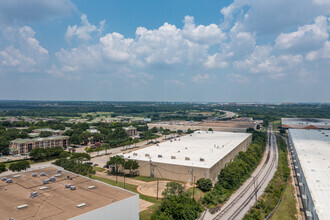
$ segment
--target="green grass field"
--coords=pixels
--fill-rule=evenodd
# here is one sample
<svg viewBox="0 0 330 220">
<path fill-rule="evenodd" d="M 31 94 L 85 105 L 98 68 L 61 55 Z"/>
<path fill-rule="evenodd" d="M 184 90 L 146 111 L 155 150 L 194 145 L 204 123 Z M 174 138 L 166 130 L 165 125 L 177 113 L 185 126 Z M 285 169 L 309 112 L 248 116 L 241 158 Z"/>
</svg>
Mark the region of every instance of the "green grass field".
<svg viewBox="0 0 330 220">
<path fill-rule="evenodd" d="M 274 214 L 271 219 L 274 220 L 290 220 L 297 219 L 296 212 L 296 201 L 294 195 L 294 187 L 292 184 L 288 184 L 287 188 L 285 190 L 283 195 L 282 200 L 278 208 L 274 213 Z"/>
</svg>

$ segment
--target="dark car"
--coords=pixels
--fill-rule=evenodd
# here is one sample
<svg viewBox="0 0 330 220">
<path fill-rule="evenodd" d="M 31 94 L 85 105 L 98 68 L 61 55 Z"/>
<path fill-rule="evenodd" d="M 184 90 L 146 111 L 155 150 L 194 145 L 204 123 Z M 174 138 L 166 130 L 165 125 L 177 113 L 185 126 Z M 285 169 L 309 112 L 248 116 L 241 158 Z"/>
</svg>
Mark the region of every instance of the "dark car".
<svg viewBox="0 0 330 220">
<path fill-rule="evenodd" d="M 93 165 L 93 162 L 87 161 L 88 162 L 84 162 L 86 163 L 84 164 Z"/>
<path fill-rule="evenodd" d="M 104 165 L 103 168 L 109 168 L 109 165 Z"/>
</svg>

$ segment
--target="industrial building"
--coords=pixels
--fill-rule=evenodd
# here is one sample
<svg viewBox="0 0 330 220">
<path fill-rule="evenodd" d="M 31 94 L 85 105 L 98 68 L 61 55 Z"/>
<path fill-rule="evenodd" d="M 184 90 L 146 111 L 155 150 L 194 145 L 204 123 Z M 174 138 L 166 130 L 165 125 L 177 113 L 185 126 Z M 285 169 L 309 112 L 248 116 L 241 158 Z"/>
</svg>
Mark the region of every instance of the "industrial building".
<svg viewBox="0 0 330 220">
<path fill-rule="evenodd" d="M 57 146 L 66 147 L 67 147 L 69 137 L 67 136 L 52 136 L 50 137 L 39 138 L 27 139 L 16 139 L 10 142 L 10 149 L 12 154 L 25 154 L 29 153 L 32 149 L 37 148 L 49 148 Z"/>
<path fill-rule="evenodd" d="M 312 118 L 282 118 L 281 122 L 282 126 L 282 128 L 287 129 L 291 128 L 298 129 L 330 129 L 330 119 Z"/>
<path fill-rule="evenodd" d="M 137 160 L 139 164 L 139 174 L 145 176 L 156 176 L 154 177 L 176 180 L 191 183 L 193 179 L 197 180 L 200 178 L 209 178 L 214 182 L 216 182 L 218 174 L 223 167 L 229 162 L 241 151 L 245 151 L 247 147 L 252 141 L 252 135 L 248 133 L 214 132 L 212 131 L 197 131 L 192 134 L 184 136 L 161 143 L 123 155 L 125 159 Z"/>
<path fill-rule="evenodd" d="M 302 199 L 303 205 L 307 219 L 330 219 L 330 202 L 329 204 L 330 193 L 330 130 L 319 130 L 297 129 L 289 129 L 289 141 L 296 173 L 296 177 L 299 185 L 300 194 Z"/>
<path fill-rule="evenodd" d="M 40 169 L 32 170 L 9 175 L 0 175 L 0 219 L 71 219 L 80 220 L 103 219 L 139 219 L 139 195 L 92 179 L 60 169 L 54 165 Z"/>
</svg>

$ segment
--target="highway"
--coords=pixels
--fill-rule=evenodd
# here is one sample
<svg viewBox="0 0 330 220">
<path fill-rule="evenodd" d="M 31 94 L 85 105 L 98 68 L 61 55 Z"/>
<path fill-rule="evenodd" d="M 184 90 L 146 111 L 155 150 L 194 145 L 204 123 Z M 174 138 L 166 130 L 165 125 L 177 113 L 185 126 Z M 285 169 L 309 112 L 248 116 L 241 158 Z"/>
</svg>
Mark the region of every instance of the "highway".
<svg viewBox="0 0 330 220">
<path fill-rule="evenodd" d="M 221 208 L 219 211 L 213 214 L 207 211 L 203 213 L 200 218 L 204 220 L 219 219 L 233 220 L 234 219 L 242 219 L 248 211 L 255 203 L 257 198 L 262 195 L 269 182 L 272 178 L 277 169 L 278 161 L 278 150 L 275 135 L 271 132 L 270 127 L 267 132 L 268 136 L 268 141 L 265 152 L 263 158 L 261 162 L 256 169 L 252 174 L 244 183 L 229 199 Z"/>
</svg>

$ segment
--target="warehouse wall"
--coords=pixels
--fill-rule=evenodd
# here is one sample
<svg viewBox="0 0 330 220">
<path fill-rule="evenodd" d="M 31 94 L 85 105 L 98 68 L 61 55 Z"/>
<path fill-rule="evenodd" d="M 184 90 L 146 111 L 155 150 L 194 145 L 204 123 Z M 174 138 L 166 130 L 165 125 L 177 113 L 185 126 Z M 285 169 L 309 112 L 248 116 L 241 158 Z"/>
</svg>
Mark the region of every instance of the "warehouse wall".
<svg viewBox="0 0 330 220">
<path fill-rule="evenodd" d="M 112 219 L 121 220 L 128 220 L 126 219 L 134 220 L 138 220 L 139 218 L 139 195 L 136 194 L 136 195 L 114 203 L 100 208 L 83 214 L 70 219 L 75 220 L 93 220 L 91 219 L 104 220 Z"/>
</svg>

